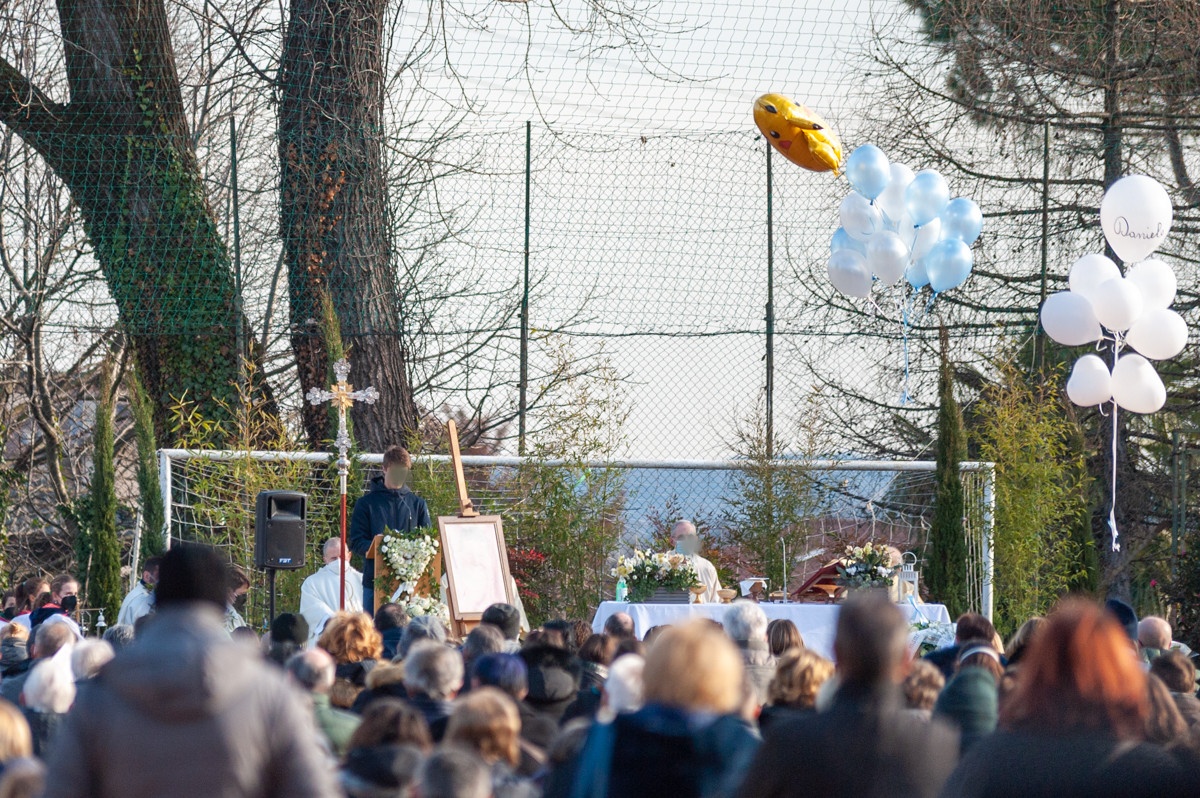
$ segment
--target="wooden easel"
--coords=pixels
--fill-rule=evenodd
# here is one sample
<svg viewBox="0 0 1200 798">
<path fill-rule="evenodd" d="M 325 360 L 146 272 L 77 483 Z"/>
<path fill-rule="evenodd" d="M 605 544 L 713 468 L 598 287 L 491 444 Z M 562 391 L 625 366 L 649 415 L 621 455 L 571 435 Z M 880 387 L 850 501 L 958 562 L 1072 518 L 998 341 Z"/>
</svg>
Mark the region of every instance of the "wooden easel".
<svg viewBox="0 0 1200 798">
<path fill-rule="evenodd" d="M 447 429 L 452 467 L 456 484 L 459 506 L 457 516 L 461 518 L 474 518 L 480 515 L 475 509 L 469 496 L 464 471 L 456 422 L 451 418 L 447 423 Z M 447 590 L 446 601 L 453 629 L 460 639 L 464 639 L 479 623 L 478 621 L 456 620 L 453 596 Z M 441 543 L 443 551 L 445 546 L 444 539 Z"/>
</svg>

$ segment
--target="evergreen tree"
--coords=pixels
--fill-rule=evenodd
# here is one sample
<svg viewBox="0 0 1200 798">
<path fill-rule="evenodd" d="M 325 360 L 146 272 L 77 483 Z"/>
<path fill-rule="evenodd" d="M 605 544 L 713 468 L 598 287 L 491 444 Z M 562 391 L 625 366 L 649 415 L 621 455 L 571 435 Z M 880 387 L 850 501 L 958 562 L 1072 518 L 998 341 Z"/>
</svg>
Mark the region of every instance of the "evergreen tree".
<svg viewBox="0 0 1200 798">
<path fill-rule="evenodd" d="M 165 509 L 162 499 L 157 458 L 157 444 L 154 430 L 153 409 L 149 397 L 137 375 L 130 378 L 129 395 L 133 418 L 138 462 L 137 475 L 141 506 L 141 520 L 142 530 L 139 557 L 143 562 L 150 557 L 162 554 L 165 548 L 162 532 L 165 521 Z"/>
<path fill-rule="evenodd" d="M 966 439 L 961 411 L 953 393 L 953 371 L 949 356 L 949 343 L 945 327 L 940 329 L 941 357 L 939 384 L 938 435 L 936 454 L 936 492 L 934 516 L 925 558 L 925 578 L 934 599 L 946 605 L 952 618 L 968 609 L 966 566 L 967 556 L 964 525 L 965 506 L 960 468 L 960 464 L 966 453 Z"/>
<path fill-rule="evenodd" d="M 88 568 L 88 604 L 104 612 L 106 620 L 111 624 L 116 620 L 122 599 L 120 578 L 121 560 L 120 546 L 117 533 L 117 501 L 115 487 L 114 444 L 114 405 L 111 373 L 106 365 L 103 371 L 100 400 L 97 406 L 94 434 L 93 471 L 91 489 L 91 556 Z"/>
</svg>

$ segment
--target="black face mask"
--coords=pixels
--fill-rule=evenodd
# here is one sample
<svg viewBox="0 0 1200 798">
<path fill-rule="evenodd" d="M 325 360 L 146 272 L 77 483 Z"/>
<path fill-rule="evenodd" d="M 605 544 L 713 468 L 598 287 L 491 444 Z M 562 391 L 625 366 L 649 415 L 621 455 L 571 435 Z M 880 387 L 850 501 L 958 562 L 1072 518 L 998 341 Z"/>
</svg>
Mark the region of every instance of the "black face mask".
<svg viewBox="0 0 1200 798">
<path fill-rule="evenodd" d="M 241 594 L 234 599 L 233 606 L 239 613 L 245 609 L 247 598 L 247 594 Z"/>
<path fill-rule="evenodd" d="M 78 598 L 74 594 L 63 598 L 60 604 L 60 607 L 69 614 L 75 611 L 78 603 Z"/>
</svg>

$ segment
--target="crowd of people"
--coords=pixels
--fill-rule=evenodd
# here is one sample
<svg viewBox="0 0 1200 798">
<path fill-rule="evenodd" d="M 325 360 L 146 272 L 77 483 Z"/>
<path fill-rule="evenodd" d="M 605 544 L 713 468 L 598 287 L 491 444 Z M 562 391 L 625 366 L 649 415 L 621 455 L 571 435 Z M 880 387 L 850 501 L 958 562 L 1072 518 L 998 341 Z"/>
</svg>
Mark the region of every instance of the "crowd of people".
<svg viewBox="0 0 1200 798">
<path fill-rule="evenodd" d="M 332 615 L 314 638 L 303 614 L 280 614 L 263 637 L 231 621 L 229 610 L 242 580 L 213 549 L 183 544 L 156 561 L 130 599 L 154 609 L 107 630 L 102 640 L 85 638 L 69 616 L 78 585 L 68 578 L 20 586 L 0 638 L 0 796 L 138 798 L 142 796 L 346 796 L 350 798 L 600 798 L 846 796 L 1200 796 L 1200 712 L 1194 663 L 1162 618 L 1136 619 L 1127 605 L 1066 599 L 1048 617 L 1031 619 L 1005 644 L 985 617 L 967 614 L 957 620 L 955 644 L 914 660 L 905 617 L 885 596 L 853 595 L 838 615 L 833 662 L 805 648 L 801 633 L 788 620 L 771 621 L 753 601 L 734 602 L 720 624 L 701 619 L 638 636 L 629 615 L 613 614 L 598 634 L 584 621 L 553 620 L 523 636 L 519 610 L 497 603 L 461 641 L 433 617 L 410 618 L 398 605 Z"/>
</svg>

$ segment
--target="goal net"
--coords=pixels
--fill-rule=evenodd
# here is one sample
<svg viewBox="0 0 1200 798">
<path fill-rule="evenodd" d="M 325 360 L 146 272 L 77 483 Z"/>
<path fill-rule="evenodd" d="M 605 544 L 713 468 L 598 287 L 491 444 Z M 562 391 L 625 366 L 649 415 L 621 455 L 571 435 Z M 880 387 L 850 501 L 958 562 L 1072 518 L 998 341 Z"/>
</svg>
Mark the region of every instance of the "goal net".
<svg viewBox="0 0 1200 798">
<path fill-rule="evenodd" d="M 763 469 L 743 461 L 637 461 L 565 462 L 513 457 L 467 456 L 463 458 L 472 499 L 479 510 L 504 516 L 510 546 L 519 545 L 520 522 L 545 511 L 544 497 L 531 495 L 520 475 L 524 468 L 561 469 L 568 478 L 568 490 L 582 495 L 593 484 L 606 480 L 611 497 L 601 508 L 604 523 L 615 526 L 618 548 L 661 546 L 671 522 L 684 518 L 693 520 L 716 539 L 754 513 L 754 501 L 764 501 L 755 484 Z M 321 565 L 320 548 L 325 539 L 339 534 L 339 486 L 333 455 L 326 453 L 211 450 L 161 450 L 160 475 L 167 521 L 163 533 L 169 541 L 198 541 L 224 548 L 232 561 L 248 568 L 253 559 L 255 497 L 261 490 L 292 489 L 308 494 L 306 568 L 279 577 L 280 607 L 286 609 L 298 602 L 298 583 Z M 817 567 L 836 556 L 846 546 L 871 541 L 914 552 L 923 563 L 927 552 L 936 491 L 934 463 L 840 460 L 777 463 L 769 469 L 776 480 L 791 471 L 803 471 L 804 499 L 795 519 L 778 522 L 779 556 L 762 566 L 774 590 L 785 582 L 794 588 Z M 965 510 L 966 563 L 970 609 L 992 616 L 992 512 L 994 472 L 990 463 L 962 463 Z M 433 515 L 455 513 L 457 499 L 447 457 L 427 456 L 416 459 L 413 476 Z M 381 454 L 357 454 L 348 489 L 352 496 L 361 494 L 367 481 L 380 475 Z M 262 608 L 266 600 L 261 577 L 254 574 L 251 605 Z"/>
</svg>

